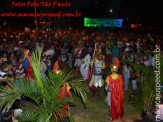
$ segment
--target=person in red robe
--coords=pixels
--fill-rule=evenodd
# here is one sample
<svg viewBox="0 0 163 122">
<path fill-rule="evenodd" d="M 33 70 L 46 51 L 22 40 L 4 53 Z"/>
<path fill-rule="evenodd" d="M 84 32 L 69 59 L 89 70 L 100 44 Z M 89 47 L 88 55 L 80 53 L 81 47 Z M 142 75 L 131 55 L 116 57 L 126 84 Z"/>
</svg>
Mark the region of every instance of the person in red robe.
<svg viewBox="0 0 163 122">
<path fill-rule="evenodd" d="M 108 98 L 108 102 L 110 99 L 110 102 L 107 103 L 110 103 L 110 114 L 112 115 L 106 115 L 106 116 L 108 119 L 113 121 L 121 118 L 124 117 L 124 82 L 122 76 L 119 74 L 117 74 L 118 68 L 117 64 L 115 63 L 111 65 L 111 70 L 112 74 L 107 77 L 106 82 L 107 84 L 106 89 L 109 89 L 110 93 L 111 94 L 107 94 L 111 96 L 106 97 Z"/>
<path fill-rule="evenodd" d="M 60 100 L 64 98 L 68 98 L 69 96 L 72 97 L 70 90 L 71 88 L 67 82 L 65 82 L 62 87 L 61 86 L 59 97 L 58 95 L 58 100 Z M 63 108 L 60 112 L 62 113 L 64 117 L 69 117 L 70 115 L 70 110 L 69 105 L 70 104 L 66 103 L 64 105 L 63 103 Z"/>
<path fill-rule="evenodd" d="M 63 85 L 61 86 L 59 95 L 58 96 L 58 100 L 62 100 L 60 99 L 71 97 L 72 99 L 72 95 L 70 90 L 71 88 L 69 84 L 67 84 L 69 83 L 65 81 Z M 60 113 L 57 113 L 58 118 L 59 117 L 63 116 L 64 117 L 69 117 L 70 116 L 69 105 L 68 103 L 64 103 L 63 105 L 63 109 L 61 109 Z M 62 72 L 60 71 L 58 61 L 56 61 L 53 67 L 53 68 L 52 72 L 58 74 Z M 63 115 L 60 114 L 61 112 L 62 114 Z"/>
</svg>

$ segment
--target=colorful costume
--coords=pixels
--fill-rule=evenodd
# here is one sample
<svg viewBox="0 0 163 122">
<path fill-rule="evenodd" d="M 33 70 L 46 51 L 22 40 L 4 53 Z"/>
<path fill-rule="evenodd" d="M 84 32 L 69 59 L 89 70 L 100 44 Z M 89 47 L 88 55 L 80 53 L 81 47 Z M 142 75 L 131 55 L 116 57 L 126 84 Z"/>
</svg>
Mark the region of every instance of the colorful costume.
<svg viewBox="0 0 163 122">
<path fill-rule="evenodd" d="M 112 74 L 109 76 L 108 76 L 106 80 L 107 84 L 108 86 L 109 84 L 109 92 L 112 94 L 108 94 L 110 93 L 107 94 L 111 96 L 107 96 L 107 100 L 106 100 L 108 104 L 111 108 L 110 107 L 111 111 L 112 119 L 113 121 L 121 118 L 124 117 L 124 82 L 122 76 L 118 74 L 114 73 Z M 117 72 L 117 65 L 112 64 L 111 66 L 112 70 L 112 71 L 116 72 Z M 115 71 L 114 70 L 115 68 Z"/>
<path fill-rule="evenodd" d="M 82 48 L 77 48 L 76 51 L 76 55 L 75 66 L 80 67 L 81 64 L 80 60 L 80 56 L 82 52 Z"/>
<path fill-rule="evenodd" d="M 61 86 L 60 91 L 58 96 L 58 100 L 60 100 L 69 96 L 69 92 L 71 88 L 67 82 L 66 82 Z M 57 113 L 58 118 L 59 117 L 62 116 L 66 117 L 70 116 L 69 108 L 69 104 L 68 103 L 64 103 L 66 104 L 63 104 L 63 108 L 61 109 L 59 113 Z M 58 74 L 59 72 L 60 74 L 59 69 L 58 61 L 56 61 L 53 68 L 52 72 Z"/>
<path fill-rule="evenodd" d="M 101 50 L 102 46 L 101 43 L 96 43 L 95 47 L 96 45 L 95 49 L 95 53 L 94 57 L 96 58 L 100 55 L 98 54 L 101 54 Z"/>
<path fill-rule="evenodd" d="M 33 73 L 32 66 L 31 57 L 28 55 L 29 51 L 30 50 L 26 50 L 24 51 L 25 57 L 24 56 L 23 66 L 24 68 L 28 79 L 32 78 L 33 80 L 34 78 L 34 74 Z"/>
<path fill-rule="evenodd" d="M 56 61 L 53 67 L 52 72 L 55 73 L 59 68 L 58 61 Z"/>
<path fill-rule="evenodd" d="M 91 82 L 89 84 L 90 88 L 93 84 L 93 86 L 98 87 L 102 87 L 104 84 L 104 82 L 102 78 L 102 69 L 105 69 L 105 62 L 104 61 L 100 61 L 97 59 L 96 58 L 94 62 L 92 61 L 91 60 L 91 65 L 93 65 L 93 74 L 91 80 Z"/>
<path fill-rule="evenodd" d="M 65 84 L 61 87 L 59 97 L 58 98 L 59 100 L 69 96 L 69 92 L 71 88 L 67 82 L 65 83 L 63 83 Z M 69 104 L 65 104 L 67 103 L 63 104 L 63 106 L 64 108 L 60 111 L 63 115 L 63 116 L 67 117 L 70 116 L 69 108 Z M 63 112 L 61 112 L 61 111 L 62 111 Z"/>
</svg>

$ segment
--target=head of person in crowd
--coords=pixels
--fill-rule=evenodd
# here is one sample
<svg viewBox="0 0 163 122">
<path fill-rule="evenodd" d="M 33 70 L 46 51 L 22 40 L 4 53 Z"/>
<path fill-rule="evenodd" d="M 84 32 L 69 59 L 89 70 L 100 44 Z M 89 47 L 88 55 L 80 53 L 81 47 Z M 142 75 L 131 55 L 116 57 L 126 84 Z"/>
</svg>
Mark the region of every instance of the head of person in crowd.
<svg viewBox="0 0 163 122">
<path fill-rule="evenodd" d="M 22 63 L 24 59 L 24 55 L 19 54 L 16 58 L 17 62 L 18 62 Z"/>
<path fill-rule="evenodd" d="M 43 40 L 41 41 L 39 41 L 39 46 L 42 47 L 43 45 Z"/>
<path fill-rule="evenodd" d="M 62 56 L 65 52 L 64 48 L 62 46 L 61 51 Z"/>
<path fill-rule="evenodd" d="M 8 63 L 6 62 L 5 62 L 1 64 L 1 69 L 0 67 L 1 71 L 2 71 L 6 73 L 8 73 L 9 69 L 8 67 Z"/>
<path fill-rule="evenodd" d="M 148 59 L 147 55 L 144 55 L 143 58 L 144 62 L 145 61 Z"/>
<path fill-rule="evenodd" d="M 14 56 L 16 57 L 19 53 L 19 51 L 14 51 Z M 22 52 L 22 51 L 21 50 L 21 52 Z"/>
<path fill-rule="evenodd" d="M 129 67 L 130 66 L 126 63 L 124 63 L 123 66 L 124 69 Z"/>
<path fill-rule="evenodd" d="M 7 59 L 7 55 L 8 57 L 7 52 L 3 52 L 2 54 L 2 58 L 3 58 Z"/>
<path fill-rule="evenodd" d="M 100 52 L 97 57 L 98 60 L 101 61 L 102 61 L 103 58 L 103 54 Z"/>
<path fill-rule="evenodd" d="M 45 58 L 48 60 L 51 60 L 51 57 L 53 56 L 49 55 Z"/>
<path fill-rule="evenodd" d="M 42 54 L 41 57 L 41 61 L 43 61 L 46 57 L 46 56 Z"/>
<path fill-rule="evenodd" d="M 25 56 L 23 51 L 19 51 L 16 56 L 17 58 L 18 55 L 22 55 L 24 59 L 24 55 Z"/>
<path fill-rule="evenodd" d="M 86 48 L 85 47 L 82 51 L 82 52 L 80 56 L 81 59 L 85 58 L 85 57 L 88 53 L 88 49 Z"/>
<path fill-rule="evenodd" d="M 118 71 L 118 67 L 116 63 L 114 63 L 110 65 L 111 71 L 113 73 L 117 73 Z"/>
<path fill-rule="evenodd" d="M 9 60 L 10 61 L 7 61 L 8 70 L 7 74 L 8 72 L 9 77 L 12 77 L 14 75 L 13 68 L 13 62 Z"/>
<path fill-rule="evenodd" d="M 82 41 L 81 39 L 78 43 L 79 47 L 81 48 L 83 44 L 82 45 Z"/>
<path fill-rule="evenodd" d="M 12 61 L 7 61 L 8 69 L 11 70 L 13 66 L 13 65 Z"/>
<path fill-rule="evenodd" d="M 14 53 L 15 52 L 10 52 L 9 54 L 9 58 L 7 59 L 12 60 L 13 60 L 15 56 Z"/>
<path fill-rule="evenodd" d="M 14 104 L 12 106 L 12 110 L 19 109 L 21 108 L 21 102 L 18 98 L 17 100 L 15 100 Z"/>
</svg>

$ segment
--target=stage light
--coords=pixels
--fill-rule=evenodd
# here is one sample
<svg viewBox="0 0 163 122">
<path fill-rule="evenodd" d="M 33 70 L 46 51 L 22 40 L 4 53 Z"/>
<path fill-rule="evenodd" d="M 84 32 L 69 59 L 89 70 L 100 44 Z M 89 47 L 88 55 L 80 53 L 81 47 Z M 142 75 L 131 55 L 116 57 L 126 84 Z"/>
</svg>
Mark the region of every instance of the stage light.
<svg viewBox="0 0 163 122">
<path fill-rule="evenodd" d="M 110 13 L 114 12 L 112 11 L 114 10 L 110 9 Z"/>
</svg>

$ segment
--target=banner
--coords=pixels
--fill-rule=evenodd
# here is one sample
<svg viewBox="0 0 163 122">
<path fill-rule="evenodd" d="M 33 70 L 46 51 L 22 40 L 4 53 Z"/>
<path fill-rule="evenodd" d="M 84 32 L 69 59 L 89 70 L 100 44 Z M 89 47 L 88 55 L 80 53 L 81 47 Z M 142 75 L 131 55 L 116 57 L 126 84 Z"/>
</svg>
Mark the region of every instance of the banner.
<svg viewBox="0 0 163 122">
<path fill-rule="evenodd" d="M 111 27 L 122 28 L 123 19 L 112 19 L 98 18 L 84 18 L 84 27 Z"/>
</svg>

